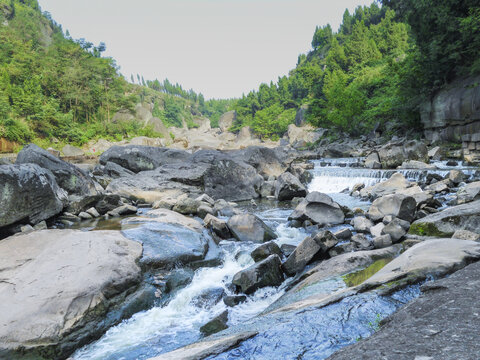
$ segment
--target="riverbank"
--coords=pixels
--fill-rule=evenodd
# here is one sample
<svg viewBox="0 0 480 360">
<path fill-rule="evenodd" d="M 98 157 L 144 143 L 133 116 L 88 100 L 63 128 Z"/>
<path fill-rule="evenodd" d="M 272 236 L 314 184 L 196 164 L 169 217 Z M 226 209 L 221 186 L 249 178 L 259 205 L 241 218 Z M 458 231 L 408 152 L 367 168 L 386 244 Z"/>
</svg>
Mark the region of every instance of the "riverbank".
<svg viewBox="0 0 480 360">
<path fill-rule="evenodd" d="M 231 352 L 259 358 L 299 356 L 323 359 L 339 349 L 375 332 L 374 324 L 420 294 L 419 283 L 443 276 L 479 259 L 479 169 L 448 158 L 439 162 L 439 154 L 418 141 L 395 141 L 380 145 L 369 139 L 322 144 L 311 150 L 299 150 L 290 146 L 270 148 L 256 146 L 227 151 L 210 150 L 190 151 L 158 147 L 130 146 L 113 147 L 101 154 L 99 164 L 86 166 L 87 172 L 37 147 L 29 146 L 20 152 L 15 165 L 1 165 L 3 208 L 0 218 L 4 240 L 0 240 L 2 263 L 12 264 L 2 270 L 4 302 L 13 310 L 0 321 L 13 331 L 0 335 L 0 354 L 14 358 L 28 354 L 41 358 L 64 358 L 72 355 L 78 359 L 143 358 L 156 357 L 229 358 Z M 61 292 L 56 277 L 68 280 L 81 270 L 83 280 L 98 278 L 98 282 L 71 282 L 67 295 Z M 11 299 L 37 316 L 17 310 Z M 76 256 L 84 252 L 88 258 Z"/>
</svg>

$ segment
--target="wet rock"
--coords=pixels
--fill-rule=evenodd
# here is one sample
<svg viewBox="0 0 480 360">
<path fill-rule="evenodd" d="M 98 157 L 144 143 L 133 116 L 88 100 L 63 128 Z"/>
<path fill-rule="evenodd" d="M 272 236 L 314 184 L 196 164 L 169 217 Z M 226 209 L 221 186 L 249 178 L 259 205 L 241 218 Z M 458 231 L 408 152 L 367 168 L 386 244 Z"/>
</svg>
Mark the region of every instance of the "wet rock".
<svg viewBox="0 0 480 360">
<path fill-rule="evenodd" d="M 241 214 L 241 211 L 240 211 L 234 207 L 232 203 L 230 203 L 223 199 L 218 199 L 220 200 L 215 201 L 214 207 L 214 211 L 220 215 L 223 216 L 230 217 Z"/>
<path fill-rule="evenodd" d="M 348 228 L 343 228 L 334 233 L 334 235 L 337 239 L 342 240 L 350 239 L 352 235 L 352 233 L 350 229 Z"/>
<path fill-rule="evenodd" d="M 330 249 L 336 245 L 338 241 L 332 233 L 328 231 L 325 231 L 318 233 L 314 236 L 305 238 L 297 247 L 294 252 L 290 255 L 282 266 L 283 271 L 288 275 L 292 276 L 305 268 L 306 265 L 316 258 L 327 254 Z"/>
<path fill-rule="evenodd" d="M 29 144 L 23 148 L 18 155 L 16 160 L 16 164 L 36 164 L 42 168 L 50 170 L 55 177 L 57 184 L 69 194 L 79 195 L 81 196 L 98 194 L 93 182 L 90 177 L 77 167 L 58 158 L 52 155 L 47 151 L 33 144 Z"/>
<path fill-rule="evenodd" d="M 294 220 L 303 221 L 307 220 L 319 225 L 334 224 L 343 224 L 345 217 L 344 213 L 339 205 L 331 199 L 328 195 L 317 192 L 311 192 L 306 197 L 295 209 L 289 217 L 289 220 Z"/>
<path fill-rule="evenodd" d="M 115 209 L 121 205 L 121 200 L 120 196 L 116 195 L 103 195 L 98 199 L 96 199 L 95 209 L 102 215 L 103 215 L 110 211 Z"/>
<path fill-rule="evenodd" d="M 228 320 L 228 311 L 226 310 L 217 316 L 206 324 L 201 327 L 200 330 L 201 333 L 206 336 L 211 335 L 218 332 L 228 328 L 227 324 Z"/>
<path fill-rule="evenodd" d="M 480 240 L 480 234 L 478 234 L 478 233 L 466 230 L 457 230 L 452 236 L 452 238 L 465 240 L 476 241 Z"/>
<path fill-rule="evenodd" d="M 229 307 L 233 307 L 237 305 L 246 301 L 247 299 L 248 298 L 244 295 L 235 295 L 231 296 L 224 296 L 223 300 L 226 306 L 227 305 Z"/>
<path fill-rule="evenodd" d="M 480 200 L 447 208 L 439 212 L 427 216 L 414 222 L 411 226 L 409 233 L 412 234 L 426 236 L 449 237 L 457 230 L 467 230 L 475 232 L 480 228 Z"/>
<path fill-rule="evenodd" d="M 148 360 L 176 360 L 180 359 L 185 360 L 196 360 L 208 358 L 209 356 L 213 356 L 221 354 L 239 345 L 243 341 L 253 337 L 258 334 L 255 332 L 246 332 L 226 337 L 217 338 L 212 340 L 206 340 L 189 345 L 168 353 L 163 354 L 154 358 Z"/>
<path fill-rule="evenodd" d="M 364 233 L 369 232 L 370 229 L 373 225 L 372 221 L 363 216 L 357 216 L 352 220 L 352 224 L 354 228 L 355 231 Z"/>
<path fill-rule="evenodd" d="M 208 248 L 208 241 L 204 236 L 202 230 L 203 228 L 199 222 L 193 219 L 165 209 L 152 210 L 144 216 L 127 218 L 121 224 L 141 224 L 141 226 L 134 228 L 125 230 L 123 234 L 130 239 L 135 240 L 143 244 L 143 253 L 140 263 L 143 267 L 153 269 L 163 268 L 164 269 L 171 269 L 177 266 L 185 265 L 205 258 Z"/>
<path fill-rule="evenodd" d="M 197 307 L 210 308 L 216 304 L 221 301 L 225 294 L 225 291 L 223 287 L 213 288 L 207 289 L 200 294 L 194 297 L 191 302 Z"/>
<path fill-rule="evenodd" d="M 400 218 L 407 221 L 411 221 L 414 219 L 416 210 L 417 203 L 413 197 L 404 195 L 390 194 L 377 199 L 373 202 L 368 212 L 368 216 L 369 216 L 371 220 L 376 221 L 383 219 L 385 216 L 389 215 Z"/>
<path fill-rule="evenodd" d="M 141 281 L 141 271 L 137 264 L 142 252 L 142 247 L 139 243 L 126 239 L 119 231 L 102 231 L 86 232 L 70 230 L 43 230 L 4 239 L 0 243 L 0 262 L 3 268 L 2 273 L 3 281 L 0 285 L 0 302 L 9 309 L 0 313 L 0 352 L 4 358 L 36 357 L 41 356 L 48 358 L 67 358 L 74 349 L 102 333 L 110 327 L 121 321 L 124 315 L 122 305 L 126 295 L 133 292 Z"/>
<path fill-rule="evenodd" d="M 356 234 L 352 236 L 351 241 L 356 247 L 357 248 L 361 250 L 368 250 L 373 248 L 373 246 L 372 244 L 367 238 L 364 234 Z"/>
<path fill-rule="evenodd" d="M 282 244 L 280 248 L 284 256 L 288 258 L 294 251 L 296 248 L 296 246 L 294 245 L 286 244 Z"/>
<path fill-rule="evenodd" d="M 411 186 L 408 180 L 400 173 L 395 173 L 388 180 L 381 182 L 369 187 L 360 190 L 360 195 L 363 197 L 369 197 L 375 199 L 382 196 L 396 193 L 400 190 L 404 190 Z"/>
<path fill-rule="evenodd" d="M 472 359 L 476 357 L 471 355 L 480 353 L 480 344 L 474 335 L 480 325 L 477 317 L 464 309 L 478 308 L 478 294 L 480 290 L 480 263 L 470 264 L 463 269 L 444 279 L 429 282 L 422 286 L 422 295 L 400 309 L 382 322 L 381 328 L 370 337 L 334 353 L 329 359 L 334 360 L 367 359 L 379 359 L 387 357 L 398 359 L 415 359 L 419 360 L 436 359 L 454 360 L 459 359 Z"/>
<path fill-rule="evenodd" d="M 261 245 L 254 250 L 252 251 L 251 255 L 254 261 L 257 262 L 261 261 L 265 259 L 271 255 L 277 255 L 280 257 L 282 256 L 282 252 L 280 248 L 275 242 L 271 241 Z"/>
<path fill-rule="evenodd" d="M 260 243 L 275 239 L 277 237 L 273 230 L 268 227 L 262 220 L 255 215 L 249 214 L 242 214 L 240 215 L 235 215 L 230 218 L 227 223 L 228 227 L 235 238 L 239 241 L 249 241 L 253 242 Z"/>
<path fill-rule="evenodd" d="M 392 245 L 392 239 L 390 235 L 388 234 L 384 235 L 382 235 L 374 237 L 373 240 L 373 245 L 375 249 L 380 249 L 388 247 Z"/>
<path fill-rule="evenodd" d="M 187 285 L 192 281 L 194 274 L 193 270 L 187 269 L 173 269 L 165 278 L 165 287 L 167 292 L 171 292 L 183 287 Z"/>
<path fill-rule="evenodd" d="M 0 227 L 10 225 L 20 221 L 24 221 L 32 224 L 36 224 L 55 215 L 59 214 L 62 210 L 67 197 L 67 193 L 58 186 L 52 173 L 48 170 L 42 168 L 34 164 L 25 164 L 21 165 L 0 165 Z"/>
<path fill-rule="evenodd" d="M 286 172 L 279 176 L 275 183 L 275 194 L 276 198 L 280 201 L 284 201 L 293 199 L 295 197 L 304 197 L 308 194 L 305 188 L 297 178 L 289 172 Z"/>
<path fill-rule="evenodd" d="M 267 258 L 234 275 L 232 282 L 235 285 L 245 294 L 251 294 L 260 288 L 271 286 L 277 286 L 281 285 L 284 279 L 281 267 L 281 261 L 278 255 L 272 255 Z"/>
<path fill-rule="evenodd" d="M 265 181 L 262 185 L 260 191 L 260 196 L 263 198 L 268 198 L 269 196 L 273 196 L 275 192 L 275 182 L 273 181 Z"/>
<path fill-rule="evenodd" d="M 203 194 L 195 199 L 200 202 L 205 203 L 213 207 L 215 204 L 215 200 L 211 198 L 211 197 L 206 194 Z"/>
<path fill-rule="evenodd" d="M 208 215 L 214 215 L 214 211 L 213 208 L 208 205 L 204 204 L 203 204 L 199 206 L 197 210 L 197 215 L 201 218 L 203 219 L 204 218 Z"/>
</svg>

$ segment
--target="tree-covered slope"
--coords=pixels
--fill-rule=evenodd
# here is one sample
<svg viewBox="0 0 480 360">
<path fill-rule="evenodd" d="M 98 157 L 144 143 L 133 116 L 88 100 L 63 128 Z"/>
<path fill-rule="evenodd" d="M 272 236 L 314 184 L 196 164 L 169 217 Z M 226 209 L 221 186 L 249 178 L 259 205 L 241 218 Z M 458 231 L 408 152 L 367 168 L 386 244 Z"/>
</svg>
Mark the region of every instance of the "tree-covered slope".
<svg viewBox="0 0 480 360">
<path fill-rule="evenodd" d="M 206 115 L 218 120 L 219 114 L 227 110 L 229 101 L 207 101 L 193 92 L 178 91 L 178 87 L 155 88 L 155 81 L 138 85 L 128 83 L 119 72 L 114 60 L 101 56 L 106 46 L 102 43 L 97 46 L 83 39 L 74 40 L 46 13 L 42 12 L 36 0 L 0 0 L 0 137 L 20 143 L 34 141 L 49 144 L 52 140 L 80 145 L 93 138 L 112 138 L 117 140 L 134 135 L 159 136 L 151 129 L 136 121 L 113 122 L 112 118 L 118 110 L 133 109 L 136 104 L 143 101 L 155 104 L 155 116 L 161 118 L 167 126 L 195 126 L 194 118 Z M 196 95 L 189 97 L 183 94 Z"/>
</svg>

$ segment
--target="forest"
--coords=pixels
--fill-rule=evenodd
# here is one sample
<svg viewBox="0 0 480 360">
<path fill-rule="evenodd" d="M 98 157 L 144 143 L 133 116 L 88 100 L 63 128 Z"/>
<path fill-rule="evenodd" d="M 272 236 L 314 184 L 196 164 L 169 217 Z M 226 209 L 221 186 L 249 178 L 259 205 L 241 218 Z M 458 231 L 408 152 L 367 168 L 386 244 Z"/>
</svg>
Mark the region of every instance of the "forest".
<svg viewBox="0 0 480 360">
<path fill-rule="evenodd" d="M 265 84 L 238 99 L 206 100 L 202 94 L 165 80 L 145 80 L 139 75 L 128 82 L 122 75 L 114 59 L 102 56 L 106 48 L 104 43 L 95 45 L 84 39 L 74 39 L 46 13 L 42 12 L 36 0 L 0 0 L 0 137 L 22 144 L 32 141 L 49 145 L 54 140 L 81 145 L 94 138 L 120 139 L 138 135 L 160 136 L 137 121 L 113 122 L 113 115 L 120 109 L 133 109 L 138 102 L 154 103 L 153 115 L 160 118 L 168 126 L 195 126 L 194 117 L 208 117 L 215 128 L 221 114 L 229 110 L 237 110 L 237 119 L 231 130 L 236 131 L 247 125 L 260 137 L 278 139 L 294 121 L 299 108 L 305 109 L 307 121 L 317 127 L 332 129 L 333 133 L 357 136 L 368 133 L 375 129 L 385 133 L 414 132 L 420 131 L 419 106 L 432 94 L 456 78 L 480 73 L 480 8 L 475 0 L 453 1 L 383 0 L 381 5 L 375 2 L 370 7 L 358 7 L 352 15 L 346 10 L 340 27 L 337 31 L 329 25 L 315 28 L 309 53 L 299 55 L 296 67 L 275 83 Z"/>
</svg>

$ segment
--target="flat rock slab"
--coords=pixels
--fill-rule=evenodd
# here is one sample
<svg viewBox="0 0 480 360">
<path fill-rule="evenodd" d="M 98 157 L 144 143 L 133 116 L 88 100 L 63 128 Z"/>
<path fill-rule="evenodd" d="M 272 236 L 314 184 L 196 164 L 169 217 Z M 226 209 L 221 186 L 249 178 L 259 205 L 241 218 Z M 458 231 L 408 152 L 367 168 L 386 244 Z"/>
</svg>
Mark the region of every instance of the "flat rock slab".
<svg viewBox="0 0 480 360">
<path fill-rule="evenodd" d="M 385 320 L 386 324 L 372 336 L 340 351 L 329 357 L 330 360 L 355 359 L 416 360 L 437 360 L 477 359 L 480 352 L 480 344 L 478 337 L 480 326 L 480 301 L 478 295 L 480 291 L 480 262 L 468 266 L 445 279 L 425 284 L 422 288 L 423 294 L 419 297 Z"/>
<path fill-rule="evenodd" d="M 412 234 L 424 236 L 428 236 L 447 237 L 452 235 L 457 230 L 467 230 L 475 232 L 480 228 L 480 200 L 447 208 L 445 210 L 429 215 L 414 222 L 411 227 L 409 233 Z"/>
<path fill-rule="evenodd" d="M 150 360 L 199 360 L 204 359 L 210 356 L 218 355 L 239 345 L 242 342 L 258 334 L 255 332 L 245 332 L 237 335 L 211 340 L 207 340 L 189 345 L 171 352 L 149 359 Z"/>
<path fill-rule="evenodd" d="M 202 260 L 206 255 L 208 248 L 208 242 L 203 233 L 203 227 L 199 222 L 191 218 L 167 209 L 150 210 L 145 216 L 128 218 L 123 221 L 122 225 L 142 224 L 141 226 L 131 229 L 126 230 L 123 232 L 126 237 L 139 242 L 143 244 L 143 253 L 140 262 L 143 266 L 154 268 L 172 268 L 177 265 L 184 265 L 197 260 Z"/>
<path fill-rule="evenodd" d="M 84 232 L 76 230 L 44 230 L 22 235 L 12 236 L 0 242 L 0 302 L 4 311 L 0 311 L 0 358 L 15 358 L 16 351 L 25 351 L 43 355 L 47 358 L 58 358 L 67 356 L 75 347 L 99 335 L 114 323 L 103 320 L 109 310 L 126 291 L 134 289 L 141 280 L 141 270 L 136 263 L 142 252 L 142 247 L 139 243 L 126 239 L 119 231 L 104 231 Z"/>
</svg>

